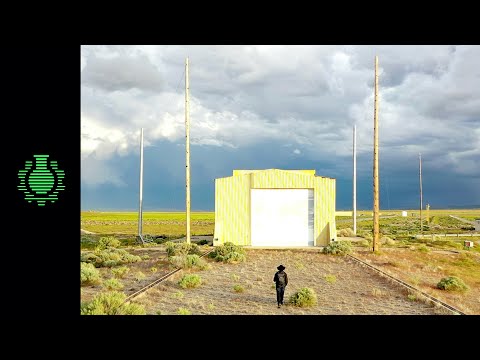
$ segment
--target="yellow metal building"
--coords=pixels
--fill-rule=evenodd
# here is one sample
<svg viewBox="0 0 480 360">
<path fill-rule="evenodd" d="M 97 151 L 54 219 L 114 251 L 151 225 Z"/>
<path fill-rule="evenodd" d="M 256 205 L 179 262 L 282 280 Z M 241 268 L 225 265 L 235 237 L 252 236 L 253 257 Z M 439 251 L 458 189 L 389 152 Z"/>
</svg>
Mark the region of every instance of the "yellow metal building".
<svg viewBox="0 0 480 360">
<path fill-rule="evenodd" d="M 269 169 L 265 170 L 234 170 L 231 177 L 215 179 L 215 220 L 214 245 L 230 242 L 239 245 L 266 247 L 273 246 L 287 247 L 306 246 L 326 246 L 332 239 L 336 240 L 335 209 L 335 179 L 315 175 L 315 170 L 290 170 Z"/>
</svg>

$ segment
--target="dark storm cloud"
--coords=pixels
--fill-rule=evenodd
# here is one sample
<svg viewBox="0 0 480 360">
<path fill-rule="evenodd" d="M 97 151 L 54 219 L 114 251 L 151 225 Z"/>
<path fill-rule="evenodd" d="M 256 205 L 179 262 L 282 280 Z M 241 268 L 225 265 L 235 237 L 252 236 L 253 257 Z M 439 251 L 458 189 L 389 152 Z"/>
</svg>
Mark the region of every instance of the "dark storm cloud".
<svg viewBox="0 0 480 360">
<path fill-rule="evenodd" d="M 480 188 L 471 182 L 480 177 L 480 169 L 477 164 L 480 158 L 480 89 L 479 46 L 86 46 L 82 51 L 82 163 L 101 159 L 107 169 L 122 173 L 120 179 L 128 185 L 124 162 L 112 163 L 113 158 L 138 151 L 138 129 L 144 126 L 147 143 L 158 146 L 171 145 L 179 151 L 177 161 L 181 162 L 185 132 L 184 63 L 186 56 L 190 59 L 190 109 L 193 167 L 197 166 L 198 184 L 206 184 L 205 192 L 215 176 L 228 176 L 233 168 L 264 167 L 298 168 L 312 166 L 339 179 L 338 200 L 349 199 L 345 195 L 351 188 L 352 125 L 356 122 L 360 185 L 370 192 L 373 133 L 373 72 L 374 56 L 379 55 L 380 78 L 380 99 L 379 114 L 381 172 L 389 179 L 390 205 L 414 197 L 415 187 L 408 180 L 416 170 L 418 153 L 422 153 L 426 173 L 432 174 L 432 196 L 437 196 L 440 203 L 448 198 L 440 183 L 448 178 L 451 187 L 457 189 L 457 204 L 480 197 Z M 168 158 L 159 162 L 167 175 L 178 182 L 184 181 L 184 172 L 168 162 Z M 108 182 L 108 171 L 88 173 L 91 185 Z M 163 80 L 163 91 L 159 93 L 160 73 Z"/>
</svg>

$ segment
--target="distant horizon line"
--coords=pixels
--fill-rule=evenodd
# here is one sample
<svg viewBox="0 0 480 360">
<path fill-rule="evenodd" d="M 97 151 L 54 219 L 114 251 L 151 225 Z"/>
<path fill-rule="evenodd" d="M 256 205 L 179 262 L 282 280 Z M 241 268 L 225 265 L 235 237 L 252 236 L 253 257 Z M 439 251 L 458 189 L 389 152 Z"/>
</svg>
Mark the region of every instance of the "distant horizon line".
<svg viewBox="0 0 480 360">
<path fill-rule="evenodd" d="M 434 208 L 430 207 L 430 210 L 463 210 L 461 209 L 469 210 L 473 210 L 480 209 L 480 205 L 466 205 L 464 206 L 455 206 Z M 138 209 L 123 209 L 103 208 L 98 209 L 81 209 L 82 212 L 94 211 L 113 212 L 138 212 Z M 169 209 L 150 209 L 148 210 L 143 210 L 143 212 L 174 212 L 185 213 L 187 210 Z M 409 210 L 419 211 L 420 210 L 417 208 L 399 207 L 401 208 L 381 209 L 379 210 L 382 211 Z M 192 208 L 191 212 L 215 212 L 215 210 L 204 210 L 206 209 L 194 210 Z M 334 211 L 353 211 L 353 209 L 349 208 L 339 208 Z M 373 209 L 365 208 L 357 208 L 357 211 L 373 211 Z M 425 211 L 427 209 L 422 209 Z"/>
</svg>

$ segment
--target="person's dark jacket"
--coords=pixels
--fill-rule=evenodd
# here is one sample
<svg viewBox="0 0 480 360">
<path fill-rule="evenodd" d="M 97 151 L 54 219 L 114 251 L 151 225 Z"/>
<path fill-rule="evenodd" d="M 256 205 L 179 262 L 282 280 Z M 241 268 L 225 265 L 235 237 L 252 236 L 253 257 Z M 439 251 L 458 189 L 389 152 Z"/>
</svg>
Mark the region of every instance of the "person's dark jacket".
<svg viewBox="0 0 480 360">
<path fill-rule="evenodd" d="M 278 271 L 275 273 L 273 281 L 276 283 L 276 287 L 278 287 L 282 286 L 279 282 L 278 274 L 280 273 L 284 274 L 285 278 L 285 282 L 284 286 L 286 286 L 288 283 L 288 278 L 287 273 L 286 273 L 282 270 L 283 271 Z"/>
</svg>

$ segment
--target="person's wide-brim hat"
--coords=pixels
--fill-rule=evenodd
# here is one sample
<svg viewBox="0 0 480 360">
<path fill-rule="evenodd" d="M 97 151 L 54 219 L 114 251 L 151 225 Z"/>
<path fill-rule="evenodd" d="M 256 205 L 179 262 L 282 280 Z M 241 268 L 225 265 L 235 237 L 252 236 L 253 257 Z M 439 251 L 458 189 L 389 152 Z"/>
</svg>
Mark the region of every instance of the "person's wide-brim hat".
<svg viewBox="0 0 480 360">
<path fill-rule="evenodd" d="M 281 265 L 280 265 L 276 268 L 281 271 L 285 269 L 285 266 Z"/>
</svg>

